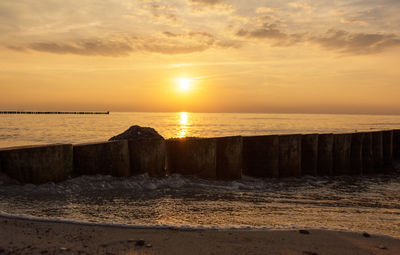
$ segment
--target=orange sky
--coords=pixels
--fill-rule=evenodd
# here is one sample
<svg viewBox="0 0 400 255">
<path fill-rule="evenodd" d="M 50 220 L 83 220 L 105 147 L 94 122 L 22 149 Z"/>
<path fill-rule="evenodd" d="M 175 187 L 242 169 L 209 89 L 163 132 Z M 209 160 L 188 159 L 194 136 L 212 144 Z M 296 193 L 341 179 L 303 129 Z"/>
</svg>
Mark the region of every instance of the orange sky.
<svg viewBox="0 0 400 255">
<path fill-rule="evenodd" d="M 209 0 L 105 0 L 100 2 L 92 0 L 52 0 L 30 1 L 1 0 L 0 5 L 0 110 L 75 110 L 241 112 L 369 113 L 400 114 L 400 15 L 400 4 L 399 0 L 333 1 L 324 0 L 314 1 L 251 0 L 247 1 Z M 179 82 L 184 77 L 190 85 L 187 90 L 180 89 Z"/>
</svg>

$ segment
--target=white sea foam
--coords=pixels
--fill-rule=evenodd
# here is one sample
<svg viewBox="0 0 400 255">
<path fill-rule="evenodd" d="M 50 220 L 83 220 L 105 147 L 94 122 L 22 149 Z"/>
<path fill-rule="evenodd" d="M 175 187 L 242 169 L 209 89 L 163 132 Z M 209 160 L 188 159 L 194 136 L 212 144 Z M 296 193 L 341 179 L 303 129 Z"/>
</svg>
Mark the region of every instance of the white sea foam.
<svg viewBox="0 0 400 255">
<path fill-rule="evenodd" d="M 0 216 L 25 218 L 38 220 L 139 228 L 174 228 L 191 230 L 202 229 L 292 229 L 303 228 L 357 231 L 363 231 L 400 237 L 400 230 L 396 227 L 400 222 L 400 176 L 396 174 L 388 175 L 321 177 L 306 176 L 302 178 L 272 179 L 263 179 L 244 176 L 242 180 L 230 181 L 218 181 L 206 180 L 191 176 L 172 175 L 161 178 L 154 178 L 146 174 L 125 178 L 118 178 L 110 176 L 82 176 L 57 183 L 16 185 L 12 183 L 0 184 Z"/>
</svg>

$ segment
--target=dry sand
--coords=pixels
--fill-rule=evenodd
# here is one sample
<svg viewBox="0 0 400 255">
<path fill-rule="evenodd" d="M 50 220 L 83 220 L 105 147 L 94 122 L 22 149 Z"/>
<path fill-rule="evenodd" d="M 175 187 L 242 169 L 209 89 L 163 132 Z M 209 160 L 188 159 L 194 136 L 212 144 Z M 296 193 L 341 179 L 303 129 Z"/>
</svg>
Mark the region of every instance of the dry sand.
<svg viewBox="0 0 400 255">
<path fill-rule="evenodd" d="M 168 229 L 135 229 L 106 226 L 79 225 L 70 223 L 58 223 L 6 218 L 0 216 L 0 254 L 187 254 L 191 255 L 198 254 L 263 254 L 308 255 L 347 254 L 351 255 L 362 254 L 400 254 L 400 240 L 388 237 L 371 235 L 370 237 L 364 237 L 362 233 L 356 233 L 316 230 L 309 230 L 309 234 L 302 234 L 294 230 L 283 231 L 205 230 L 188 231 Z"/>
</svg>

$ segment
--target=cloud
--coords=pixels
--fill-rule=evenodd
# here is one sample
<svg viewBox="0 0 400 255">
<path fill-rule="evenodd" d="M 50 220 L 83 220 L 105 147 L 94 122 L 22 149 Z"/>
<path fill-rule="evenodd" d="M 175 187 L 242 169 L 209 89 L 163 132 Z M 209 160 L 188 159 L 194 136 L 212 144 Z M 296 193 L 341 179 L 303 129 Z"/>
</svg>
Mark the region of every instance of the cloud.
<svg viewBox="0 0 400 255">
<path fill-rule="evenodd" d="M 179 25 L 183 23 L 183 21 L 174 14 L 170 13 L 154 13 L 151 15 L 155 18 L 172 22 L 172 24 Z M 159 22 L 152 22 L 155 23 L 162 23 L 158 21 Z"/>
<path fill-rule="evenodd" d="M 266 7 L 260 7 L 256 9 L 256 13 L 258 14 L 273 13 L 279 13 L 280 11 L 279 9 Z"/>
<path fill-rule="evenodd" d="M 305 2 L 292 2 L 288 3 L 289 7 L 300 10 L 304 11 L 309 15 L 313 13 L 314 7 L 309 4 Z"/>
<path fill-rule="evenodd" d="M 296 2 L 293 2 L 289 3 L 289 7 L 290 6 L 294 8 L 305 9 L 311 9 L 312 7 L 307 3 Z"/>
<path fill-rule="evenodd" d="M 130 54 L 134 49 L 130 41 L 128 40 L 122 40 L 118 41 L 114 40 L 105 40 L 99 39 L 95 40 L 94 39 L 90 40 L 82 40 L 75 42 L 65 42 L 61 43 L 51 42 L 40 42 L 32 43 L 24 47 L 12 46 L 8 46 L 9 49 L 20 51 L 29 50 L 59 54 L 70 54 L 90 56 L 92 55 L 109 56 L 117 57 L 118 56 L 125 56 Z"/>
<path fill-rule="evenodd" d="M 266 24 L 268 23 L 264 24 L 262 28 L 260 28 L 253 30 L 246 30 L 242 29 L 237 32 L 236 35 L 242 37 L 254 38 L 261 39 L 265 38 L 276 39 L 283 39 L 287 37 L 287 34 L 286 34 L 282 32 L 278 29 L 276 24 Z"/>
<path fill-rule="evenodd" d="M 210 5 L 224 4 L 224 1 L 222 0 L 189 0 L 190 2 L 195 4 Z"/>
<path fill-rule="evenodd" d="M 276 24 L 263 24 L 263 26 L 258 28 L 248 30 L 242 29 L 236 32 L 236 36 L 249 39 L 265 40 L 271 42 L 272 46 L 282 46 L 284 47 L 291 46 L 298 43 L 310 43 L 318 45 L 326 49 L 348 54 L 371 54 L 378 53 L 388 48 L 400 46 L 400 39 L 396 34 L 374 33 L 357 33 L 332 29 L 323 34 L 312 34 L 311 32 L 299 34 L 290 34 L 280 30 Z"/>
<path fill-rule="evenodd" d="M 216 14 L 220 15 L 224 15 L 229 14 L 235 12 L 236 8 L 232 5 L 227 3 L 223 0 L 189 0 L 189 4 L 191 5 L 191 9 L 192 13 L 197 14 L 208 14 L 212 12 L 214 16 Z"/>
<path fill-rule="evenodd" d="M 106 56 L 115 57 L 126 56 L 138 51 L 149 52 L 171 55 L 176 54 L 186 54 L 204 51 L 213 47 L 218 48 L 239 48 L 241 43 L 233 40 L 222 40 L 207 32 L 195 31 L 184 33 L 177 33 L 165 31 L 159 34 L 147 37 L 144 36 L 140 37 L 124 35 L 110 39 L 83 39 L 74 41 L 62 42 L 39 42 L 29 43 L 25 45 L 11 45 L 5 46 L 10 50 L 22 52 L 31 51 L 43 52 L 57 54 L 70 54 L 86 56 Z"/>
<path fill-rule="evenodd" d="M 252 39 L 266 39 L 274 41 L 274 46 L 289 46 L 301 41 L 303 35 L 299 34 L 288 34 L 280 30 L 276 24 L 272 24 L 264 23 L 261 28 L 258 28 L 251 30 L 240 29 L 236 34 L 236 36 L 241 37 Z"/>
<path fill-rule="evenodd" d="M 149 4 L 142 7 L 145 9 L 146 9 L 154 11 L 162 10 L 166 9 L 166 6 L 164 5 L 152 3 L 153 4 Z"/>
<path fill-rule="evenodd" d="M 166 54 L 185 54 L 204 51 L 208 49 L 213 46 L 217 39 L 212 35 L 208 33 L 204 32 L 191 32 L 182 34 L 178 34 L 166 31 L 162 33 L 163 37 L 161 38 L 154 38 L 150 40 L 145 40 L 140 43 L 140 49 L 145 51 Z"/>
<path fill-rule="evenodd" d="M 346 24 L 354 24 L 362 26 L 367 26 L 368 24 L 369 23 L 360 20 L 352 19 L 341 18 L 340 21 L 341 23 Z"/>
<path fill-rule="evenodd" d="M 336 50 L 344 53 L 357 54 L 371 54 L 380 52 L 386 49 L 391 47 L 400 46 L 400 41 L 399 37 L 393 34 L 362 33 L 353 33 L 341 30 L 337 30 L 331 29 L 326 33 L 322 35 L 310 38 L 309 41 L 313 42 L 327 49 Z"/>
<path fill-rule="evenodd" d="M 151 2 L 153 3 L 143 5 L 140 10 L 151 15 L 152 18 L 148 19 L 148 22 L 156 24 L 165 24 L 165 22 L 168 22 L 170 26 L 171 25 L 177 26 L 181 25 L 184 21 L 175 13 L 177 13 L 177 9 L 173 7 L 171 7 L 162 3 L 156 2 L 157 3 Z"/>
</svg>

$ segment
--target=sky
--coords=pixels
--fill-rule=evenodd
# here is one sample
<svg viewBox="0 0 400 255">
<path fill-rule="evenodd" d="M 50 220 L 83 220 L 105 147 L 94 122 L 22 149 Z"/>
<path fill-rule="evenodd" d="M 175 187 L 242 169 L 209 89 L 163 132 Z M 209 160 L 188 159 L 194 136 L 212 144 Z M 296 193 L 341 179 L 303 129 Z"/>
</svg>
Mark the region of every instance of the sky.
<svg viewBox="0 0 400 255">
<path fill-rule="evenodd" d="M 267 0 L 78 0 L 0 0 L 0 110 L 88 110 L 178 112 L 255 112 L 278 113 L 347 113 L 400 114 L 400 0 L 394 0 Z"/>
</svg>

